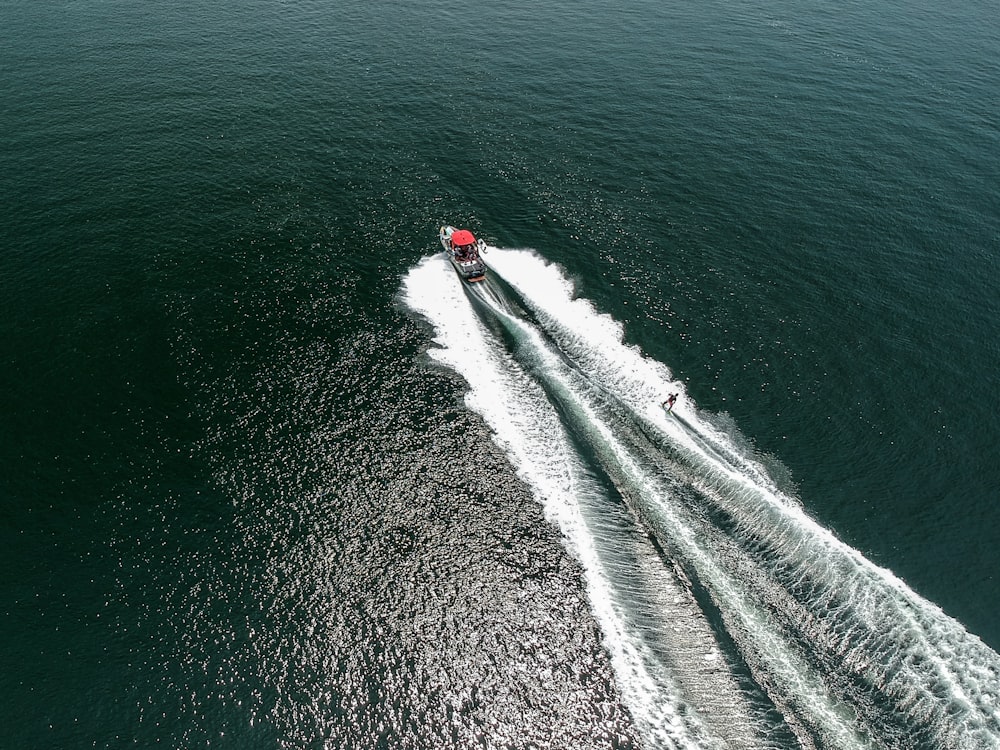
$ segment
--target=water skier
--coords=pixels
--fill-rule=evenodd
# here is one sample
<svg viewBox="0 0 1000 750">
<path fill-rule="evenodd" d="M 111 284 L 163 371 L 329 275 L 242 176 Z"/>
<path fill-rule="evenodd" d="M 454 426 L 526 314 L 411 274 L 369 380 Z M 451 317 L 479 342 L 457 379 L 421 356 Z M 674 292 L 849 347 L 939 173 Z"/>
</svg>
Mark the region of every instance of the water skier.
<svg viewBox="0 0 1000 750">
<path fill-rule="evenodd" d="M 673 393 L 669 395 L 668 399 L 663 402 L 662 405 L 669 414 L 672 411 L 673 407 L 676 402 L 677 398 L 677 393 Z"/>
</svg>

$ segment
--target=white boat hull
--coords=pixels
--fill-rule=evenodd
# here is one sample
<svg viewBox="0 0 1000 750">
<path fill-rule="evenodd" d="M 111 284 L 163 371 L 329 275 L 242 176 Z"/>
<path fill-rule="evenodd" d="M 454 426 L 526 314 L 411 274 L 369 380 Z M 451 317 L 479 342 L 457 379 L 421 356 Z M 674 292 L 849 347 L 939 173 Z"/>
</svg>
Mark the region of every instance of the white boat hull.
<svg viewBox="0 0 1000 750">
<path fill-rule="evenodd" d="M 484 251 L 486 246 L 484 240 L 476 240 L 475 253 L 471 258 L 458 256 L 451 244 L 451 236 L 457 229 L 447 225 L 440 228 L 440 241 L 450 261 L 457 272 L 465 281 L 472 283 L 485 280 L 487 267 L 479 255 Z"/>
</svg>

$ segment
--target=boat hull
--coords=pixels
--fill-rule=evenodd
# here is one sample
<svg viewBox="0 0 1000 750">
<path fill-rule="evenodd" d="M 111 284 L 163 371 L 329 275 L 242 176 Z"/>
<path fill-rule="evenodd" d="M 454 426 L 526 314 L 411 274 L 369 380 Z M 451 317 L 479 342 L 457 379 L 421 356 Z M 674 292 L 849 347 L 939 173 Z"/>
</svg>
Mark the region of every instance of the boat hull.
<svg viewBox="0 0 1000 750">
<path fill-rule="evenodd" d="M 440 231 L 440 241 L 452 265 L 460 277 L 467 282 L 472 283 L 483 281 L 486 277 L 487 267 L 479 255 L 485 247 L 485 243 L 481 240 L 477 241 L 475 257 L 469 258 L 462 258 L 457 255 L 451 244 L 451 235 L 457 230 L 450 226 L 443 226 Z"/>
</svg>

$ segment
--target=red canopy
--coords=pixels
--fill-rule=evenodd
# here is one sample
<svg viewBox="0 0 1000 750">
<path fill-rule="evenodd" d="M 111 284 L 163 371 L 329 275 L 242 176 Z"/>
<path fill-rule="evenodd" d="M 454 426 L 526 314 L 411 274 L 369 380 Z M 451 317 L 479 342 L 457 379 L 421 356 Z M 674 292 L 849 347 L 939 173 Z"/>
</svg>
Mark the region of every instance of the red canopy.
<svg viewBox="0 0 1000 750">
<path fill-rule="evenodd" d="M 455 230 L 450 237 L 453 246 L 462 246 L 476 243 L 474 235 L 469 230 Z"/>
</svg>

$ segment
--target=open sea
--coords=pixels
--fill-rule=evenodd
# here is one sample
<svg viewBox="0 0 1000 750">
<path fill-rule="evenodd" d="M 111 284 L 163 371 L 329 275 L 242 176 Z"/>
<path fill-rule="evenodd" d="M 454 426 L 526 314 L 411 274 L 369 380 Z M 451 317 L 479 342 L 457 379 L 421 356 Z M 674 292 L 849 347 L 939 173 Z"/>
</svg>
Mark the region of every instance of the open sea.
<svg viewBox="0 0 1000 750">
<path fill-rule="evenodd" d="M 570 0 L 242 0 L 0 0 L 0 749 L 92 748 L 830 750 L 1000 749 L 1000 83 L 1000 32 L 996 2 Z M 487 242 L 488 280 L 465 285 L 448 264 L 436 237 L 442 223 L 470 229 Z"/>
</svg>

